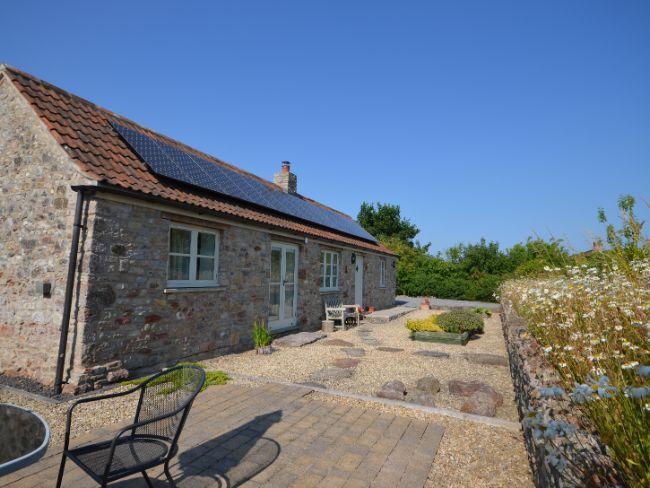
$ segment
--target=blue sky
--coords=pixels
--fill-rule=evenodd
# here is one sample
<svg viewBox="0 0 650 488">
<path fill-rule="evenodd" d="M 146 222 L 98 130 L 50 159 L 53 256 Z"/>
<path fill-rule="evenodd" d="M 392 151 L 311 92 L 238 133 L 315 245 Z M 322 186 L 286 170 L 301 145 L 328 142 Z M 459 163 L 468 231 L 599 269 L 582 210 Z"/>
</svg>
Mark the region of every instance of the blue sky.
<svg viewBox="0 0 650 488">
<path fill-rule="evenodd" d="M 420 240 L 432 242 L 432 251 L 485 237 L 508 246 L 534 233 L 566 238 L 578 251 L 589 246 L 590 234 L 600 231 L 595 212 L 602 205 L 613 215 L 617 197 L 625 192 L 650 201 L 650 2 L 643 0 L 614 0 L 393 2 L 365 1 L 96 2 L 29 1 L 0 3 L 3 33 L 0 60 L 25 70 L 136 121 L 270 179 L 282 160 L 292 160 L 301 192 L 355 216 L 362 200 L 396 203 L 421 230 Z M 640 215 L 650 218 L 647 204 L 640 202 Z"/>
</svg>

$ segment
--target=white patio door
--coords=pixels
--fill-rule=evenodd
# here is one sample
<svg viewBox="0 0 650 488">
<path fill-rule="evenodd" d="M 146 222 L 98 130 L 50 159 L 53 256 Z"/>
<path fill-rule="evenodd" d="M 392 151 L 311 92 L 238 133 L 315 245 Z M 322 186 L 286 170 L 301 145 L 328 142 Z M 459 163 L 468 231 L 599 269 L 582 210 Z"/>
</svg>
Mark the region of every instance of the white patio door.
<svg viewBox="0 0 650 488">
<path fill-rule="evenodd" d="M 269 327 L 272 331 L 291 327 L 296 324 L 296 320 L 298 289 L 297 281 L 298 259 L 298 250 L 297 246 L 281 243 L 272 243 L 271 252 L 270 287 L 269 314 Z"/>
<path fill-rule="evenodd" d="M 363 258 L 357 254 L 355 264 L 356 264 L 355 271 L 355 304 L 363 307 Z"/>
</svg>

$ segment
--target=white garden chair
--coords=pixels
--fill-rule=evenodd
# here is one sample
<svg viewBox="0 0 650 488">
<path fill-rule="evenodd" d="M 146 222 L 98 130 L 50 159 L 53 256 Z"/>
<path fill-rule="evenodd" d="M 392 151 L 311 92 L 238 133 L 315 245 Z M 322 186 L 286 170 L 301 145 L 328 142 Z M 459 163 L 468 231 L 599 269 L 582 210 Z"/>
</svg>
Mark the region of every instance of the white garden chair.
<svg viewBox="0 0 650 488">
<path fill-rule="evenodd" d="M 336 321 L 339 321 L 341 325 L 339 327 L 345 330 L 345 323 L 347 318 L 353 318 L 357 326 L 360 322 L 360 316 L 357 305 L 347 305 L 343 304 L 339 296 L 333 296 L 325 299 L 325 314 L 326 320 L 330 320 L 335 321 L 335 328 L 336 326 Z"/>
</svg>

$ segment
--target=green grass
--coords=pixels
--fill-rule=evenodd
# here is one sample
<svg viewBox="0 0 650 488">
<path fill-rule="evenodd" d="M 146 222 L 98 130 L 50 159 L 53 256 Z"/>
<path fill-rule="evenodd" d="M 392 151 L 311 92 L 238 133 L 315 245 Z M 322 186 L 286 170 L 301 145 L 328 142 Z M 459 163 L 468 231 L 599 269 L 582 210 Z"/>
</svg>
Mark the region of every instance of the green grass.
<svg viewBox="0 0 650 488">
<path fill-rule="evenodd" d="M 196 366 L 204 370 L 206 375 L 206 379 L 201 391 L 204 391 L 208 386 L 225 385 L 229 379 L 228 375 L 225 372 L 217 370 L 206 370 L 200 363 L 192 362 L 180 362 L 174 366 Z M 152 375 L 137 378 L 124 381 L 120 384 L 131 386 L 139 385 L 146 381 Z M 162 394 L 169 394 L 176 390 L 180 385 L 173 381 L 170 386 L 170 387 L 161 391 Z M 167 382 L 168 379 L 164 375 L 159 378 L 151 382 L 150 385 L 153 386 Z"/>
</svg>

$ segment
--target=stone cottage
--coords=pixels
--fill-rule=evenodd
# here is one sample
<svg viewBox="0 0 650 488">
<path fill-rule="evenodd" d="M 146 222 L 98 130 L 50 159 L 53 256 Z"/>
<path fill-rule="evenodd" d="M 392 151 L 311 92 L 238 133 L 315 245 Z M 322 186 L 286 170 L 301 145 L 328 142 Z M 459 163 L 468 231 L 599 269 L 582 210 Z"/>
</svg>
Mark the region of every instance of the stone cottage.
<svg viewBox="0 0 650 488">
<path fill-rule="evenodd" d="M 359 227 L 353 219 L 297 193 L 297 179 L 286 161 L 272 183 L 157 133 L 17 69 L 0 64 L 0 369 L 4 374 L 28 376 L 46 385 L 65 386 L 66 391 L 92 389 L 129 374 L 145 373 L 183 359 L 205 358 L 252 347 L 251 330 L 254 320 L 263 318 L 274 332 L 319 328 L 325 297 L 339 296 L 343 302 L 385 308 L 394 304 L 396 256 Z M 195 169 L 208 179 L 199 179 L 191 174 Z"/>
</svg>

